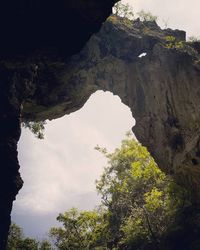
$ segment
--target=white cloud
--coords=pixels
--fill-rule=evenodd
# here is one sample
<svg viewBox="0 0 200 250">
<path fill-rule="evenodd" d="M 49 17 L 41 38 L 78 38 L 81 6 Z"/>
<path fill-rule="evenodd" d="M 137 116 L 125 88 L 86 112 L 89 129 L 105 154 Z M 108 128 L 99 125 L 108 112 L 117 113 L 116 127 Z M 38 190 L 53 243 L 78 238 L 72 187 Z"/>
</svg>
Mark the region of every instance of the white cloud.
<svg viewBox="0 0 200 250">
<path fill-rule="evenodd" d="M 39 214 L 57 213 L 70 207 L 76 205 L 80 208 L 89 207 L 93 207 L 97 204 L 98 200 L 95 189 L 95 179 L 98 179 L 107 160 L 98 152 L 93 148 L 98 144 L 112 150 L 119 145 L 124 136 L 125 132 L 130 129 L 135 124 L 129 108 L 121 103 L 120 99 L 109 92 L 99 91 L 91 96 L 91 97 L 82 109 L 72 114 L 56 120 L 47 123 L 45 131 L 45 140 L 37 140 L 27 129 L 23 131 L 19 146 L 19 157 L 21 168 L 21 172 L 25 183 L 23 188 L 17 198 L 14 208 L 14 214 L 21 210 Z M 88 196 L 88 201 L 80 202 L 83 198 Z M 87 194 L 92 194 L 93 199 L 89 200 L 91 196 Z"/>
</svg>

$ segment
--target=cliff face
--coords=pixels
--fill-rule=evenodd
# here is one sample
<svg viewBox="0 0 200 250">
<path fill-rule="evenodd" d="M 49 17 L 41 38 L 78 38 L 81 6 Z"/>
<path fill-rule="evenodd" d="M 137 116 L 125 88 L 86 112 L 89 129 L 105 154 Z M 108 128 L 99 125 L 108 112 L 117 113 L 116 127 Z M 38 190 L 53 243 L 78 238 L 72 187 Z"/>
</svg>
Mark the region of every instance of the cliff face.
<svg viewBox="0 0 200 250">
<path fill-rule="evenodd" d="M 199 135 L 200 125 L 200 105 L 199 101 L 200 93 L 199 83 L 200 79 L 200 65 L 198 43 L 185 43 L 185 32 L 171 29 L 162 30 L 153 22 L 142 23 L 138 20 L 132 22 L 112 16 L 103 26 L 100 32 L 92 37 L 83 50 L 66 63 L 55 61 L 41 62 L 37 69 L 37 83 L 32 95 L 27 98 L 23 105 L 23 118 L 29 120 L 53 119 L 76 110 L 82 106 L 93 92 L 99 89 L 108 90 L 119 96 L 123 102 L 131 108 L 133 116 L 136 120 L 136 125 L 133 129 L 139 141 L 148 148 L 158 164 L 164 171 L 178 177 L 177 179 L 186 186 L 191 187 L 197 191 L 200 169 L 200 139 Z"/>
<path fill-rule="evenodd" d="M 80 51 L 92 34 L 98 31 L 101 25 L 110 14 L 113 6 L 117 0 L 90 0 L 86 1 L 82 0 L 21 0 L 17 1 L 13 0 L 8 0 L 0 2 L 0 33 L 1 35 L 0 44 L 0 122 L 1 126 L 0 137 L 1 175 L 0 188 L 0 249 L 5 249 L 6 240 L 10 223 L 10 215 L 12 207 L 12 203 L 23 183 L 19 173 L 19 165 L 17 157 L 17 143 L 19 139 L 21 130 L 20 125 L 22 104 L 29 96 L 33 102 L 36 97 L 45 103 L 45 98 L 38 91 L 38 86 L 48 86 L 49 92 L 54 88 L 57 93 L 56 83 L 52 77 L 54 73 L 58 78 L 55 62 L 59 61 L 60 64 L 74 54 Z M 42 71 L 41 79 L 38 74 Z M 45 95 L 48 96 L 48 91 Z"/>
<path fill-rule="evenodd" d="M 12 207 L 12 203 L 18 191 L 22 186 L 23 183 L 20 177 L 19 171 L 19 165 L 17 157 L 17 143 L 19 139 L 21 130 L 20 125 L 20 101 L 16 92 L 16 84 L 13 76 L 13 72 L 9 70 L 4 67 L 1 67 L 0 72 L 0 84 L 1 88 L 0 95 L 0 122 L 1 126 L 0 135 L 0 147 L 1 167 L 0 196 L 0 249 L 5 249 L 5 242 L 10 223 L 10 215 Z"/>
</svg>

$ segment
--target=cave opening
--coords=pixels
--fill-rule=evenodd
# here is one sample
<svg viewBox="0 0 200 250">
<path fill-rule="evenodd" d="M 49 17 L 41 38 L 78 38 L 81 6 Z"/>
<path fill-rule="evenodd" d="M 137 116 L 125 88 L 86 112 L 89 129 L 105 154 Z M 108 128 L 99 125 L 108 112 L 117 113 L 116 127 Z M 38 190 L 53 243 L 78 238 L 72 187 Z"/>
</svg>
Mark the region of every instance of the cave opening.
<svg viewBox="0 0 200 250">
<path fill-rule="evenodd" d="M 133 66 L 124 68 L 128 70 L 122 70 L 123 73 L 127 71 L 129 77 L 127 79 L 132 80 L 127 83 L 137 82 L 135 90 L 130 83 L 129 88 L 123 93 L 130 93 L 130 96 L 120 95 L 127 101 L 134 112 L 134 114 L 137 118 L 137 122 L 139 129 L 137 128 L 136 130 L 139 140 L 143 142 L 153 153 L 162 168 L 173 174 L 175 169 L 181 168 L 181 172 L 186 168 L 186 173 L 183 177 L 188 176 L 189 182 L 194 172 L 194 179 L 198 180 L 194 182 L 195 185 L 192 191 L 198 190 L 199 182 L 197 177 L 199 176 L 199 158 L 198 160 L 199 152 L 199 146 L 198 127 L 199 121 L 198 112 L 193 112 L 199 107 L 198 102 L 199 98 L 198 97 L 198 75 L 196 68 L 196 63 L 190 67 L 190 63 L 181 64 L 177 67 L 171 63 L 172 62 L 185 62 L 185 60 L 180 60 L 182 57 L 174 57 L 175 60 L 170 60 L 170 64 L 173 67 L 168 67 L 169 60 L 164 59 L 169 59 L 167 52 L 165 57 L 162 51 L 157 51 L 156 56 L 159 55 L 167 62 L 166 67 L 158 67 L 158 64 L 153 64 L 152 61 L 156 58 L 155 55 L 148 53 L 143 59 L 147 60 L 146 67 L 136 67 L 142 70 L 139 75 L 139 82 L 135 81 L 137 74 L 131 74 L 135 69 Z M 42 209 L 44 199 L 36 200 L 34 198 L 34 188 L 30 191 L 26 191 L 27 195 L 31 193 L 30 199 L 22 204 L 24 211 L 30 219 L 30 215 L 27 213 L 33 208 L 37 208 L 37 216 L 32 221 L 36 220 L 38 227 L 42 227 L 38 224 L 39 218 L 39 210 L 44 218 L 45 209 Z M 41 171 L 43 169 L 44 175 L 47 178 L 52 164 L 57 170 L 58 166 L 54 161 L 52 161 L 48 154 L 45 157 L 49 159 L 48 170 L 43 168 L 44 162 L 40 156 L 41 150 L 36 142 L 34 142 L 34 147 L 38 153 L 37 157 L 37 161 L 42 163 Z M 48 205 L 58 206 L 58 201 L 53 200 L 52 198 L 56 193 L 55 187 L 52 181 L 48 186 L 47 193 L 51 198 L 49 203 L 45 204 L 48 209 L 52 207 Z M 80 143 L 80 137 L 85 136 L 87 141 L 87 143 L 91 136 L 91 130 L 87 133 L 80 129 L 76 128 L 80 135 L 77 141 Z M 55 136 L 55 142 L 62 142 L 61 138 L 65 136 L 58 127 L 57 131 L 61 132 L 61 136 Z M 23 175 L 25 182 L 30 184 L 34 177 L 34 173 L 30 173 L 30 178 L 26 180 Z M 38 181 L 40 178 L 43 185 L 45 181 L 40 172 L 36 174 Z M 26 143 L 27 147 L 24 149 L 31 154 L 35 151 Z M 31 165 L 32 160 L 24 155 L 27 161 L 26 167 Z M 113 72 L 109 72 L 118 79 L 122 73 L 116 74 L 115 69 Z M 63 201 L 66 196 L 66 191 L 61 184 L 60 189 L 64 195 Z M 43 186 L 40 186 L 39 192 L 39 197 L 42 197 Z M 138 114 L 134 111 L 136 99 L 138 106 Z M 193 194 L 196 207 L 199 209 L 199 205 L 195 196 Z M 51 155 L 54 155 L 54 149 L 56 144 L 54 143 L 51 149 Z M 59 149 L 58 151 L 59 159 L 64 158 Z M 158 89 L 159 85 L 161 87 L 159 92 L 154 93 L 154 89 Z M 67 183 L 73 180 L 69 178 L 63 180 Z M 188 187 L 187 180 L 184 179 L 183 182 L 186 187 Z M 17 190 L 17 186 L 16 188 L 7 188 L 13 192 Z M 174 116 L 180 118 L 175 122 L 170 123 L 174 120 Z M 2 185 L 3 191 L 6 190 L 7 185 Z M 166 100 L 163 94 L 166 86 Z M 53 171 L 53 176 L 54 178 L 58 171 Z M 179 68 L 178 73 L 171 69 Z M 87 181 L 81 186 L 84 187 L 88 185 Z M 99 75 L 102 79 L 106 78 L 105 75 Z M 82 179 L 83 174 L 88 175 L 80 172 L 79 175 Z M 182 89 L 189 89 L 189 92 L 185 94 L 185 90 Z M 64 149 L 68 149 L 65 145 L 61 143 Z M 111 77 L 112 81 L 109 82 L 115 82 L 115 78 Z M 155 79 L 151 79 L 153 75 L 157 75 Z M 33 169 L 36 170 L 36 164 L 34 163 Z M 182 14 L 181 16 L 185 19 L 186 15 Z M 118 120 L 112 128 L 113 129 L 119 121 Z M 66 136 L 67 140 L 70 140 L 70 136 Z M 185 8 L 188 14 L 189 8 Z M 143 77 L 149 81 L 143 81 Z M 114 84 L 108 87 L 114 88 Z M 121 65 L 116 67 L 122 69 Z M 167 105 L 167 109 L 165 109 L 165 102 Z M 142 96 L 142 98 L 137 98 L 137 96 Z M 82 128 L 81 122 L 77 121 L 77 124 L 79 122 Z M 7 142 L 9 150 L 10 144 Z M 69 152 L 67 156 L 72 156 Z M 70 193 L 74 193 L 71 188 Z M 29 204 L 29 208 L 27 208 L 26 204 Z M 10 216 L 6 211 L 6 216 Z M 17 160 L 15 165 L 18 167 Z M 182 53 L 178 53 L 177 55 L 182 55 Z M 29 225 L 32 223 L 29 219 Z M 164 8 L 165 12 L 167 13 L 166 8 Z M 151 71 L 156 68 L 155 72 Z M 102 69 L 102 65 L 98 68 Z M 118 81 L 122 83 L 126 81 Z M 159 83 L 164 83 L 161 85 L 157 84 Z M 74 147 L 76 153 L 77 148 Z M 6 150 L 2 150 L 3 154 Z M 8 157 L 9 161 L 12 157 Z M 76 184 L 76 180 L 72 182 Z M 179 17 L 179 14 L 174 16 Z M 119 93 L 122 93 L 121 88 Z M 176 28 L 177 26 L 177 19 L 176 21 Z M 152 81 L 156 79 L 159 81 Z M 139 84 L 144 82 L 146 84 Z M 180 103 L 182 104 L 180 109 Z M 157 63 L 156 59 L 154 62 Z M 121 41 L 120 43 L 124 45 Z M 71 82 L 73 87 L 73 82 Z M 5 200 L 7 201 L 7 196 Z"/>
<path fill-rule="evenodd" d="M 97 144 L 106 148 L 111 151 L 118 147 L 126 132 L 130 130 L 135 123 L 130 108 L 122 103 L 119 97 L 108 91 L 97 91 L 92 95 L 81 109 L 75 112 L 58 119 L 52 121 L 48 121 L 45 127 L 44 140 L 39 140 L 27 129 L 23 129 L 21 138 L 18 146 L 21 175 L 24 181 L 24 186 L 20 191 L 14 204 L 12 214 L 12 220 L 22 227 L 26 235 L 33 237 L 43 237 L 50 227 L 56 224 L 56 218 L 58 214 L 72 207 L 76 207 L 80 209 L 93 209 L 101 201 L 95 189 L 95 180 L 99 178 L 106 163 L 106 159 L 94 149 Z"/>
</svg>

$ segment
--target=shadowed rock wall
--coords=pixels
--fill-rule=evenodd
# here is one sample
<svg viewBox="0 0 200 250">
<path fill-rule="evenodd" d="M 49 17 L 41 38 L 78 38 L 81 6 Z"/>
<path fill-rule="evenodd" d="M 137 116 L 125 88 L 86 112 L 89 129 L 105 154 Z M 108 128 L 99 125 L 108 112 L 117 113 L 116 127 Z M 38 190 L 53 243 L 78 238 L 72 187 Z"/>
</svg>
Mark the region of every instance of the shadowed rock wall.
<svg viewBox="0 0 200 250">
<path fill-rule="evenodd" d="M 53 56 L 58 55 L 61 57 L 65 57 L 73 54 L 81 49 L 92 34 L 98 31 L 101 25 L 110 14 L 112 7 L 116 1 L 116 0 L 64 0 L 17 0 L 8 0 L 0 2 L 0 33 L 1 37 L 0 46 L 0 55 L 13 57 L 17 55 L 21 57 L 24 55 L 29 56 L 34 53 L 40 53 L 49 55 L 52 51 Z"/>
<path fill-rule="evenodd" d="M 1 126 L 0 133 L 0 145 L 1 167 L 0 195 L 0 249 L 5 249 L 5 241 L 9 227 L 10 223 L 10 215 L 12 207 L 12 203 L 18 191 L 22 186 L 23 183 L 20 177 L 19 171 L 19 165 L 17 157 L 17 143 L 19 139 L 21 130 L 20 125 L 20 115 L 21 109 L 20 102 L 16 93 L 15 88 L 16 86 L 13 77 L 13 72 L 6 69 L 2 67 L 0 70 L 0 87 L 1 85 L 0 98 L 1 102 L 0 109 L 0 122 Z M 12 88 L 10 84 L 12 80 Z"/>
<path fill-rule="evenodd" d="M 23 183 L 19 173 L 19 165 L 17 157 L 17 143 L 20 137 L 21 127 L 20 129 L 22 103 L 31 96 L 32 101 L 37 96 L 43 98 L 39 91 L 38 87 L 41 83 L 41 89 L 47 84 L 49 89 L 53 89 L 57 92 L 57 84 L 51 76 L 58 77 L 55 62 L 66 62 L 71 55 L 80 51 L 92 34 L 98 31 L 101 25 L 110 14 L 112 10 L 112 7 L 117 0 L 56 0 L 8 0 L 0 2 L 0 84 L 1 88 L 0 93 L 0 122 L 1 126 L 0 137 L 1 176 L 0 189 L 0 249 L 4 250 L 10 223 L 10 215 L 12 207 L 12 203 Z M 44 77 L 42 80 L 38 75 L 41 70 Z M 49 94 L 46 92 L 46 100 Z M 52 65 L 48 67 L 49 61 Z M 54 68 L 54 73 L 50 71 Z"/>
</svg>

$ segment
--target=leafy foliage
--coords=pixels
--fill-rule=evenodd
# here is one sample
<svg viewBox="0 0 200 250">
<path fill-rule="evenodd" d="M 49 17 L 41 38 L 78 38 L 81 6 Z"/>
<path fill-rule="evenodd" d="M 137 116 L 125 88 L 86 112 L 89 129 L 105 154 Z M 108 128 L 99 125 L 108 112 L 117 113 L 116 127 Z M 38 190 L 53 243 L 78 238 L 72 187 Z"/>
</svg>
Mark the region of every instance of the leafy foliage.
<svg viewBox="0 0 200 250">
<path fill-rule="evenodd" d="M 155 21 L 156 22 L 158 18 L 158 17 L 154 15 L 150 12 L 147 12 L 143 10 L 141 10 L 141 11 L 137 13 L 137 14 L 141 21 L 151 22 Z"/>
<path fill-rule="evenodd" d="M 81 249 L 85 250 L 92 249 L 116 249 L 147 249 L 155 249 L 160 243 L 163 237 L 172 229 L 175 222 L 175 216 L 179 210 L 186 206 L 186 191 L 180 187 L 160 170 L 145 147 L 141 146 L 142 145 L 132 138 L 129 132 L 126 139 L 122 141 L 121 147 L 116 149 L 113 153 L 108 153 L 107 149 L 97 146 L 96 149 L 102 153 L 107 158 L 108 162 L 100 179 L 96 183 L 96 187 L 102 198 L 101 210 L 85 211 L 81 212 L 74 208 L 58 216 L 57 220 L 63 224 L 63 227 L 55 227 L 50 230 L 50 235 L 58 249 L 63 250 L 71 249 L 69 250 Z"/>
<path fill-rule="evenodd" d="M 9 230 L 8 241 L 7 246 L 7 250 L 12 250 L 17 249 L 22 238 L 22 229 L 19 227 L 14 223 L 12 224 L 11 225 Z"/>
<path fill-rule="evenodd" d="M 42 121 L 38 122 L 23 122 L 22 125 L 23 127 L 28 128 L 29 128 L 32 133 L 39 139 L 44 139 L 44 133 L 45 127 L 43 126 L 47 123 L 45 121 Z"/>
<path fill-rule="evenodd" d="M 8 238 L 8 240 L 6 250 L 51 250 L 52 248 L 50 243 L 46 240 L 39 242 L 36 240 L 28 237 L 24 237 L 23 235 L 23 231 L 19 226 L 14 223 L 12 223 L 10 227 Z"/>
<path fill-rule="evenodd" d="M 23 232 L 21 228 L 14 223 L 12 224 L 11 224 L 8 237 L 7 250 L 38 250 L 38 242 L 34 239 L 29 238 L 25 238 L 23 235 Z"/>
<path fill-rule="evenodd" d="M 57 220 L 63 224 L 63 227 L 55 227 L 51 228 L 50 232 L 50 236 L 53 240 L 58 249 L 63 250 L 81 250 L 94 249 L 99 246 L 104 247 L 106 239 L 104 233 L 105 226 L 104 221 L 104 212 L 99 210 L 100 211 L 84 211 L 80 212 L 75 208 L 73 208 L 68 211 L 58 216 Z"/>
<path fill-rule="evenodd" d="M 26 238 L 21 240 L 21 242 L 19 244 L 19 249 L 22 250 L 38 250 L 38 242 L 34 239 L 28 237 Z"/>
<path fill-rule="evenodd" d="M 41 242 L 40 242 L 39 246 L 40 244 L 39 250 L 51 250 L 52 249 L 51 244 L 46 240 L 44 240 Z"/>
<path fill-rule="evenodd" d="M 117 2 L 113 8 L 113 12 L 114 14 L 123 18 L 132 19 L 134 18 L 134 15 L 132 7 L 128 4 L 124 4 L 120 2 Z"/>
<path fill-rule="evenodd" d="M 165 37 L 166 43 L 165 47 L 170 49 L 170 48 L 174 49 L 173 48 L 179 49 L 183 49 L 185 46 L 185 42 L 183 41 L 177 41 L 177 39 L 173 36 L 167 36 Z"/>
<path fill-rule="evenodd" d="M 198 63 L 199 63 L 199 59 L 200 60 L 198 51 L 194 48 L 192 47 L 190 43 L 187 43 L 184 41 L 177 40 L 176 37 L 172 36 L 166 36 L 165 39 L 164 47 L 169 48 L 167 49 L 171 49 L 182 50 L 186 52 L 193 57 L 195 62 Z"/>
<path fill-rule="evenodd" d="M 136 16 L 134 15 L 133 8 L 128 4 L 124 4 L 120 1 L 118 2 L 117 2 L 113 8 L 113 15 L 108 18 L 108 20 L 115 24 L 119 22 L 124 24 L 126 27 L 131 28 L 133 24 L 133 20 L 134 20 L 137 18 L 139 18 L 143 23 L 145 27 L 145 22 L 156 22 L 158 18 L 158 17 L 154 15 L 150 12 L 145 12 L 147 11 L 142 10 L 136 14 Z"/>
<path fill-rule="evenodd" d="M 102 201 L 104 205 L 108 210 L 109 218 L 109 232 L 113 243 L 113 247 L 123 249 L 124 244 L 132 249 L 132 247 L 138 247 L 145 243 L 150 243 L 156 246 L 162 236 L 167 230 L 169 225 L 173 223 L 174 217 L 180 206 L 182 206 L 182 200 L 184 193 L 175 183 L 160 170 L 148 152 L 146 148 L 142 147 L 139 143 L 128 136 L 128 138 L 122 141 L 122 146 L 113 153 L 109 154 L 105 149 L 97 148 L 100 151 L 108 158 L 108 165 L 105 169 L 101 178 L 97 183 L 97 188 L 102 197 Z"/>
</svg>

